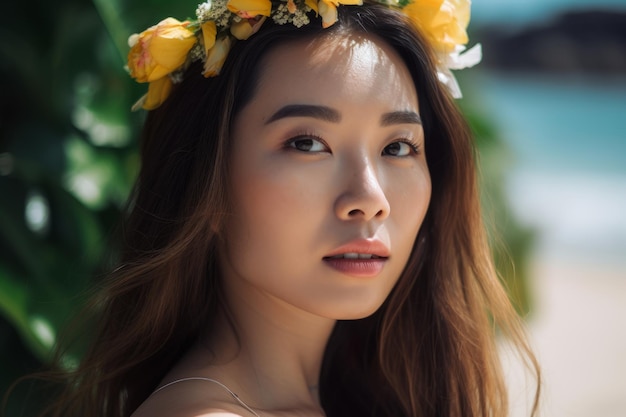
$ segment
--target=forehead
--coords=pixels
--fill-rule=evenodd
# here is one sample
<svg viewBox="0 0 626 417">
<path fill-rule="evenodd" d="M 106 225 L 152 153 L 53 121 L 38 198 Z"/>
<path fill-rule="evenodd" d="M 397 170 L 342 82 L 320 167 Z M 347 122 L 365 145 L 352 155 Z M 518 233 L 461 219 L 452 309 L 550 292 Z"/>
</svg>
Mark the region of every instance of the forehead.
<svg viewBox="0 0 626 417">
<path fill-rule="evenodd" d="M 298 102 L 342 106 L 354 104 L 360 106 L 376 104 L 390 110 L 418 110 L 417 94 L 410 74 L 404 63 L 394 50 L 381 40 L 371 35 L 353 34 L 342 35 L 332 34 L 305 41 L 295 41 L 280 46 L 268 53 L 261 66 L 258 88 L 255 101 L 260 100 L 270 107 L 292 102 Z"/>
</svg>

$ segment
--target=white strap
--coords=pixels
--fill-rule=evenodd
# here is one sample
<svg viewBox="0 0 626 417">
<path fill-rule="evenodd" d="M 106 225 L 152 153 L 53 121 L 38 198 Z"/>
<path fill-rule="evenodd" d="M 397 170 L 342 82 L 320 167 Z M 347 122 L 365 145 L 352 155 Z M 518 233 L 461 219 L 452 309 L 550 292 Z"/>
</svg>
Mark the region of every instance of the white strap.
<svg viewBox="0 0 626 417">
<path fill-rule="evenodd" d="M 251 413 L 256 417 L 260 417 L 255 411 L 241 400 L 236 393 L 235 393 L 226 386 L 220 382 L 216 380 L 208 378 L 202 377 L 189 377 L 175 380 L 164 385 L 155 390 L 151 395 L 153 395 L 162 390 L 176 383 L 195 380 L 199 380 L 211 382 L 217 384 L 223 388 L 243 407 Z"/>
</svg>

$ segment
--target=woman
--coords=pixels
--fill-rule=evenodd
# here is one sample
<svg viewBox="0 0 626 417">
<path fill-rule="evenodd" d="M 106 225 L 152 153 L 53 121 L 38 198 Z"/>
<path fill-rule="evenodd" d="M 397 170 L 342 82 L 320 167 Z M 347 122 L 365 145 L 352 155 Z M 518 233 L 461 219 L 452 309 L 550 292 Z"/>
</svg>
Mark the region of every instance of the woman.
<svg viewBox="0 0 626 417">
<path fill-rule="evenodd" d="M 57 415 L 105 416 L 506 416 L 506 395 L 494 342 L 493 322 L 535 363 L 525 341 L 522 328 L 494 272 L 481 221 L 475 178 L 474 152 L 469 131 L 446 86 L 456 87 L 447 69 L 459 64 L 458 44 L 463 44 L 469 4 L 456 2 L 459 23 L 443 38 L 427 25 L 430 12 L 454 11 L 448 2 L 417 2 L 401 8 L 373 3 L 340 6 L 328 1 L 276 2 L 234 0 L 201 4 L 198 11 L 199 22 L 183 23 L 170 19 L 131 39 L 130 70 L 136 80 L 150 82 L 149 93 L 138 104 L 149 110 L 142 140 L 142 166 L 123 231 L 124 243 L 120 265 L 112 274 L 97 301 L 99 324 L 91 348 L 70 379 L 69 387 L 51 411 Z"/>
</svg>

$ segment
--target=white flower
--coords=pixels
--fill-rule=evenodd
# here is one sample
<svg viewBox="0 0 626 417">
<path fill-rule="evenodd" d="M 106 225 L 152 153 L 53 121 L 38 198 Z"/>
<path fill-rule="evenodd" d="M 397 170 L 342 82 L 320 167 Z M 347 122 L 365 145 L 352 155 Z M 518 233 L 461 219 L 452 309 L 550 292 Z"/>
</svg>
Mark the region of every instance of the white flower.
<svg viewBox="0 0 626 417">
<path fill-rule="evenodd" d="M 280 4 L 274 11 L 272 17 L 273 21 L 277 24 L 282 25 L 286 24 L 289 20 L 290 14 L 289 12 L 286 4 Z"/>
<path fill-rule="evenodd" d="M 198 20 L 203 23 L 210 20 L 215 21 L 217 26 L 223 28 L 229 26 L 230 20 L 233 15 L 227 8 L 227 0 L 208 0 L 198 6 L 196 13 Z"/>
<path fill-rule="evenodd" d="M 463 46 L 459 45 L 454 52 L 447 56 L 444 63 L 450 69 L 459 70 L 472 67 L 479 63 L 482 59 L 482 49 L 481 44 L 477 44 L 468 50 Z"/>
<path fill-rule="evenodd" d="M 197 18 L 201 21 L 208 20 L 208 16 L 211 10 L 212 5 L 212 1 L 208 0 L 203 3 L 199 4 L 196 10 L 196 14 Z"/>
<path fill-rule="evenodd" d="M 294 13 L 293 20 L 293 25 L 299 28 L 310 23 L 310 20 L 306 14 L 306 11 L 304 11 L 300 9 L 299 9 Z"/>
</svg>

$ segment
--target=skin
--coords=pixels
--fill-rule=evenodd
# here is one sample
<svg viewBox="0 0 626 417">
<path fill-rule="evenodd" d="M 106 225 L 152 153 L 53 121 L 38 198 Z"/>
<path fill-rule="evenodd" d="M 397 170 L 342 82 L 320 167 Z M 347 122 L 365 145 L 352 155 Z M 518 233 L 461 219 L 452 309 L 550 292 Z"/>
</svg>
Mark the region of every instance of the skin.
<svg viewBox="0 0 626 417">
<path fill-rule="evenodd" d="M 336 320 L 366 318 L 380 307 L 397 281 L 407 261 L 430 200 L 431 188 L 416 90 L 403 61 L 385 44 L 376 38 L 359 35 L 344 35 L 282 45 L 266 56 L 259 84 L 253 100 L 239 113 L 234 125 L 232 157 L 232 212 L 225 230 L 221 259 L 225 296 L 238 339 L 224 317 L 219 320 L 217 334 L 190 351 L 163 381 L 199 376 L 215 378 L 229 387 L 262 416 L 323 416 L 316 389 L 324 349 Z M 134 416 L 252 416 L 217 385 L 202 380 L 175 384 L 148 399 Z M 329 264 L 327 257 L 353 241 L 376 241 L 389 252 L 380 269 L 366 276 L 342 271 Z M 289 105 L 325 106 L 325 112 L 298 109 L 284 110 Z"/>
</svg>

